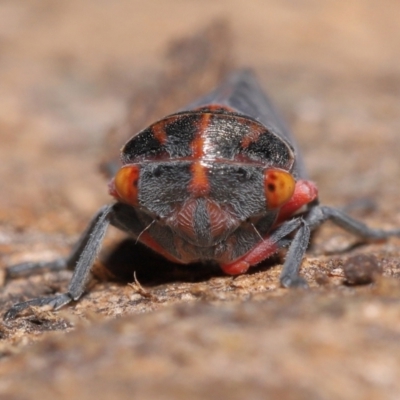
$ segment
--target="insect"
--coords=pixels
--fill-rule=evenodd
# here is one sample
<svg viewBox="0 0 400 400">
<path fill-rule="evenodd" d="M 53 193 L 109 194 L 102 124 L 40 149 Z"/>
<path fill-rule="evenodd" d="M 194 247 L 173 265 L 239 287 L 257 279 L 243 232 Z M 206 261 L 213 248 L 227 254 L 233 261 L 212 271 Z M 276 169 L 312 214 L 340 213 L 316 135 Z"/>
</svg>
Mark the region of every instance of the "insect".
<svg viewBox="0 0 400 400">
<path fill-rule="evenodd" d="M 175 263 L 210 262 L 218 264 L 226 274 L 241 274 L 277 252 L 280 248 L 289 246 L 280 279 L 283 287 L 307 287 L 306 281 L 298 274 L 310 237 L 310 232 L 324 221 L 330 220 L 344 229 L 364 239 L 381 239 L 400 234 L 400 230 L 384 231 L 370 228 L 339 210 L 318 204 L 318 192 L 315 184 L 308 180 L 295 142 L 251 72 L 245 69 L 233 74 L 218 88 L 181 111 L 163 118 L 136 134 L 126 143 L 121 152 L 122 166 L 109 184 L 109 192 L 117 201 L 100 209 L 68 258 L 42 263 L 22 263 L 9 268 L 10 276 L 22 271 L 33 271 L 45 268 L 56 270 L 76 265 L 67 292 L 49 297 L 35 299 L 14 305 L 4 316 L 9 320 L 29 306 L 47 306 L 58 309 L 82 296 L 93 263 L 100 249 L 107 228 L 110 224 L 131 235 L 149 248 Z"/>
</svg>

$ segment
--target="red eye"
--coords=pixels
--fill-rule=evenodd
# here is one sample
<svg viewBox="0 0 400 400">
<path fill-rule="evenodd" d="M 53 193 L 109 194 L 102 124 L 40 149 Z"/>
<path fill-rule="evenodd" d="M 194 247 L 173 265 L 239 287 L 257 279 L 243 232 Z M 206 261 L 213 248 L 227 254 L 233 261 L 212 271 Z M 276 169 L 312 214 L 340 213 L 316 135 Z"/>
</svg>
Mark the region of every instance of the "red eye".
<svg viewBox="0 0 400 400">
<path fill-rule="evenodd" d="M 128 165 L 121 168 L 117 173 L 111 185 L 111 194 L 125 202 L 132 205 L 138 205 L 138 186 L 140 171 L 139 165 Z"/>
<path fill-rule="evenodd" d="M 286 171 L 275 169 L 267 169 L 264 173 L 264 189 L 267 207 L 267 208 L 272 209 L 279 208 L 291 198 L 294 192 L 295 186 L 295 181 L 292 175 Z"/>
</svg>

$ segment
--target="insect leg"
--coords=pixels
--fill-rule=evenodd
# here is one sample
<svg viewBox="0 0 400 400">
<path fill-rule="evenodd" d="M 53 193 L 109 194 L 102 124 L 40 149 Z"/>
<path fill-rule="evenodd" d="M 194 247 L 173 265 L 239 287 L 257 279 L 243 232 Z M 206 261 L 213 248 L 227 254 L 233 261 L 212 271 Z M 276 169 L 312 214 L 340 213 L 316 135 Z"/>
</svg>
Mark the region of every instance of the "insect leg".
<svg viewBox="0 0 400 400">
<path fill-rule="evenodd" d="M 304 279 L 300 277 L 298 273 L 301 263 L 303 257 L 308 245 L 311 231 L 324 222 L 330 220 L 343 229 L 357 236 L 367 240 L 376 240 L 385 239 L 392 236 L 400 236 L 400 229 L 390 230 L 384 230 L 371 228 L 359 221 L 349 216 L 341 210 L 326 206 L 314 206 L 305 218 L 303 224 L 298 230 L 289 248 L 288 252 L 280 279 L 282 286 L 287 287 L 296 287 L 301 286 L 306 287 L 307 285 Z"/>
<path fill-rule="evenodd" d="M 330 220 L 338 226 L 351 233 L 364 239 L 371 240 L 376 240 L 385 239 L 392 236 L 400 236 L 400 229 L 390 230 L 386 230 L 376 229 L 369 227 L 365 224 L 349 216 L 344 212 L 338 209 L 326 206 L 315 206 L 310 211 L 306 219 L 307 222 L 311 230 L 315 228 L 322 223 L 328 220 Z"/>
<path fill-rule="evenodd" d="M 68 289 L 66 293 L 44 298 L 39 298 L 16 304 L 8 310 L 4 316 L 5 320 L 13 319 L 22 311 L 31 306 L 47 306 L 53 309 L 58 309 L 74 300 L 78 300 L 82 294 L 89 276 L 90 270 L 95 259 L 99 251 L 109 223 L 109 219 L 113 211 L 113 206 L 109 205 L 101 208 L 76 246 L 71 255 L 66 260 L 66 264 L 72 263 L 76 260 L 78 260 L 72 277 Z"/>
<path fill-rule="evenodd" d="M 51 271 L 57 271 L 65 269 L 74 269 L 75 266 L 78 260 L 90 237 L 91 233 L 104 211 L 108 206 L 101 208 L 92 219 L 90 223 L 73 248 L 67 257 L 62 257 L 49 261 L 25 262 L 20 263 L 10 266 L 6 269 L 6 279 L 13 279 L 46 272 Z"/>
<path fill-rule="evenodd" d="M 290 245 L 281 274 L 280 279 L 281 285 L 285 287 L 306 287 L 308 286 L 305 280 L 299 274 L 299 269 L 304 255 L 308 246 L 310 238 L 310 228 L 306 221 L 302 221 L 302 224 L 296 233 Z"/>
<path fill-rule="evenodd" d="M 24 262 L 13 265 L 6 268 L 6 280 L 18 278 L 50 271 L 56 271 L 66 269 L 68 268 L 66 258 L 58 258 L 51 261 Z"/>
</svg>

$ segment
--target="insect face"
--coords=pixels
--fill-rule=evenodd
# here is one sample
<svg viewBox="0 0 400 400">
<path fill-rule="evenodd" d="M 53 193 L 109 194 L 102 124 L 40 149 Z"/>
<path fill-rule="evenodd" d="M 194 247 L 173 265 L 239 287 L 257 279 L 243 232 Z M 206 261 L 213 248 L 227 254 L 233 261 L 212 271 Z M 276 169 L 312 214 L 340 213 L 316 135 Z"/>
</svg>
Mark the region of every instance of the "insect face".
<svg viewBox="0 0 400 400">
<path fill-rule="evenodd" d="M 260 165 L 231 163 L 227 161 L 215 161 L 171 160 L 172 161 L 146 162 L 122 166 L 110 186 L 110 191 L 113 196 L 147 214 L 158 224 L 168 226 L 172 231 L 190 244 L 201 247 L 214 246 L 224 240 L 248 220 L 257 221 L 289 200 L 294 190 L 294 180 L 288 172 L 282 170 L 266 168 Z"/>
</svg>

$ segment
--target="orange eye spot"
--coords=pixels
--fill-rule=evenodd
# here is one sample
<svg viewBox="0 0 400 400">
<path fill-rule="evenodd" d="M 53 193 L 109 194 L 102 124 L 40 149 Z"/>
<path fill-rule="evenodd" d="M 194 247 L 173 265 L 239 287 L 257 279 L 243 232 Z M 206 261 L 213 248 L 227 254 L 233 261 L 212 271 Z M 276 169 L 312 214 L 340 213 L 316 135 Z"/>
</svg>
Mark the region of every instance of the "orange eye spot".
<svg viewBox="0 0 400 400">
<path fill-rule="evenodd" d="M 267 169 L 264 173 L 264 189 L 267 207 L 267 208 L 272 209 L 279 208 L 291 198 L 294 192 L 295 186 L 295 181 L 292 175 L 286 171 L 275 169 Z"/>
<path fill-rule="evenodd" d="M 128 165 L 121 168 L 117 173 L 114 179 L 113 185 L 117 196 L 119 198 L 125 202 L 132 205 L 138 205 L 138 184 L 139 180 L 140 170 L 139 166 L 135 165 Z"/>
</svg>

